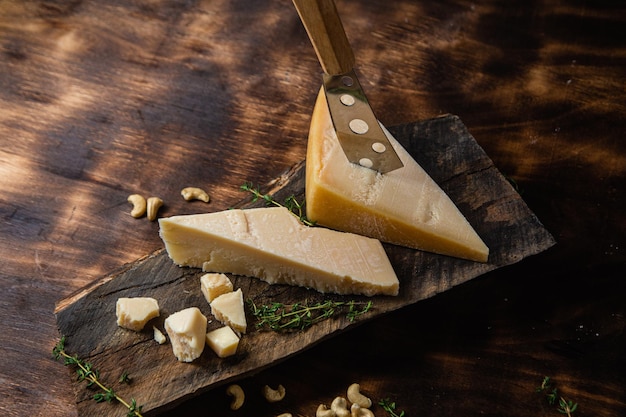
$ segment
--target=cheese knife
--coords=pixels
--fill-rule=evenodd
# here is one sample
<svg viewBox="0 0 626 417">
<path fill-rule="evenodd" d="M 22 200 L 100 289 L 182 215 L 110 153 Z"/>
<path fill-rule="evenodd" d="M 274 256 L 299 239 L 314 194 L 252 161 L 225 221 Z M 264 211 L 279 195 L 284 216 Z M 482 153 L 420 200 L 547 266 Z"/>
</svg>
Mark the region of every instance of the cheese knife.
<svg viewBox="0 0 626 417">
<path fill-rule="evenodd" d="M 355 57 L 341 22 L 334 0 L 292 0 L 310 39 L 323 70 L 323 85 L 333 124 L 343 151 L 350 162 L 375 170 L 383 174 L 404 166 L 382 129 L 367 99 L 354 71 Z"/>
</svg>

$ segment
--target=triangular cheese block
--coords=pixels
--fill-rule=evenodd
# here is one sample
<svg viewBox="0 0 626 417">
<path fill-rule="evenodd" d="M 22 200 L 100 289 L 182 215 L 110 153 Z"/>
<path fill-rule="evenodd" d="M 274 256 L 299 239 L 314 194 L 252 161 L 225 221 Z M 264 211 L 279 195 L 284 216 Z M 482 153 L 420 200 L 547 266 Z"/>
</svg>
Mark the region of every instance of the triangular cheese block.
<svg viewBox="0 0 626 417">
<path fill-rule="evenodd" d="M 160 233 L 169 256 L 177 264 L 182 266 L 201 267 L 207 272 L 231 273 L 259 278 L 271 284 L 287 284 L 311 288 L 324 293 L 375 295 L 379 294 L 398 295 L 399 282 L 382 245 L 378 240 L 350 233 L 340 232 L 321 227 L 307 227 L 283 206 L 242 210 L 236 209 L 212 213 L 176 216 L 159 219 Z"/>
<path fill-rule="evenodd" d="M 445 193 L 387 130 L 382 127 L 405 167 L 381 175 L 374 171 L 349 162 L 344 154 L 334 129 L 323 89 L 318 96 L 311 121 L 306 161 L 306 213 L 309 220 L 333 229 L 368 236 L 385 242 L 426 251 L 482 262 L 487 262 L 489 249 L 455 205 Z"/>
<path fill-rule="evenodd" d="M 210 304 L 212 315 L 222 323 L 241 333 L 246 333 L 247 324 L 245 315 L 244 306 L 243 294 L 241 289 L 237 289 L 236 291 L 225 293 L 212 300 Z"/>
</svg>

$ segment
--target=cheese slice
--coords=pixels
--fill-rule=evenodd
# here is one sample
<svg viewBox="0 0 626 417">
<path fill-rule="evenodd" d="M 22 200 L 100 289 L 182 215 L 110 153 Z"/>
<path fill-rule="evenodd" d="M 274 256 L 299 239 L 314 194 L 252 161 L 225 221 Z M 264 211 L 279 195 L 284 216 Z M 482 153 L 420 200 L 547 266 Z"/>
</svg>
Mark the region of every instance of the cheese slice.
<svg viewBox="0 0 626 417">
<path fill-rule="evenodd" d="M 175 263 L 181 266 L 201 267 L 207 272 L 231 273 L 259 278 L 271 284 L 286 284 L 312 288 L 324 293 L 375 295 L 379 294 L 398 295 L 399 282 L 381 243 L 377 240 L 354 234 L 335 231 L 326 228 L 305 226 L 283 206 L 243 210 L 236 209 L 213 213 L 177 216 L 159 219 L 161 236 L 169 255 Z"/>
<path fill-rule="evenodd" d="M 246 333 L 247 324 L 246 320 L 244 307 L 243 294 L 241 289 L 237 289 L 237 291 L 225 293 L 213 299 L 210 305 L 213 316 L 222 323 L 241 333 Z"/>
<path fill-rule="evenodd" d="M 363 235 L 401 246 L 482 262 L 487 262 L 489 249 L 451 200 L 389 132 L 382 128 L 405 167 L 381 175 L 375 171 L 349 162 L 343 152 L 332 123 L 324 92 L 320 91 L 315 105 L 310 127 L 306 163 L 306 211 L 308 219 L 330 228 Z"/>
<path fill-rule="evenodd" d="M 201 356 L 206 342 L 206 337 L 207 319 L 197 307 L 191 307 L 179 311 L 171 315 L 165 320 L 164 325 L 171 342 L 173 352 L 179 362 L 191 362 Z"/>
<path fill-rule="evenodd" d="M 116 303 L 116 314 L 118 326 L 135 331 L 141 331 L 149 320 L 159 316 L 160 312 L 158 302 L 154 298 L 148 297 L 136 297 L 128 298 L 124 297 L 118 299 Z"/>
</svg>

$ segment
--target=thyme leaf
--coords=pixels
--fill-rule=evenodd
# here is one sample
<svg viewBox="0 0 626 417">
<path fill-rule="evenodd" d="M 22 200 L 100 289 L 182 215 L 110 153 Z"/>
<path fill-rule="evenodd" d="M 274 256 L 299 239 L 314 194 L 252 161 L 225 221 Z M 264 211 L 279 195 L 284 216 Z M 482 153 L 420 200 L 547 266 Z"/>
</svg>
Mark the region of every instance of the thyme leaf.
<svg viewBox="0 0 626 417">
<path fill-rule="evenodd" d="M 380 400 L 378 404 L 379 405 L 388 413 L 390 417 L 403 417 L 405 416 L 405 412 L 400 410 L 399 415 L 396 411 L 396 403 L 388 398 L 384 399 Z"/>
</svg>

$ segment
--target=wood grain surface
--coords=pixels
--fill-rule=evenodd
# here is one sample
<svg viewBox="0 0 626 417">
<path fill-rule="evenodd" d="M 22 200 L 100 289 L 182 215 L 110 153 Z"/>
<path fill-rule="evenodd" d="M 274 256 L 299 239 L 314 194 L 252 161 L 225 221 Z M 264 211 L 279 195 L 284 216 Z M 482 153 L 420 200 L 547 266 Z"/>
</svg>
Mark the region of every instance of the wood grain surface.
<svg viewBox="0 0 626 417">
<path fill-rule="evenodd" d="M 560 415 L 535 389 L 545 374 L 551 376 L 563 396 L 580 404 L 574 415 L 600 417 L 626 415 L 625 303 L 626 283 L 626 190 L 626 95 L 626 7 L 616 0 L 471 1 L 356 0 L 337 2 L 356 59 L 359 78 L 379 119 L 387 126 L 404 125 L 446 114 L 456 114 L 501 172 L 518 184 L 520 195 L 558 242 L 551 250 L 484 275 L 437 296 L 370 321 L 240 382 L 249 394 L 246 407 L 236 414 L 228 409 L 229 399 L 219 387 L 184 403 L 164 415 L 238 415 L 273 416 L 285 411 L 306 417 L 357 381 L 374 400 L 391 396 L 408 416 L 491 415 L 495 416 Z M 190 204 L 181 199 L 178 191 L 189 184 L 204 187 L 211 193 L 210 210 L 226 209 L 244 198 L 238 188 L 245 180 L 264 185 L 304 159 L 310 114 L 321 82 L 319 63 L 290 0 L 215 0 L 0 0 L 0 339 L 0 409 L 3 415 L 77 416 L 71 373 L 49 355 L 59 336 L 54 313 L 57 301 L 161 247 L 156 224 L 131 218 L 126 198 L 129 194 L 158 195 L 166 201 L 161 216 L 206 210 L 199 201 Z M 257 393 L 263 385 L 280 383 L 289 390 L 284 402 L 269 405 Z"/>
</svg>

